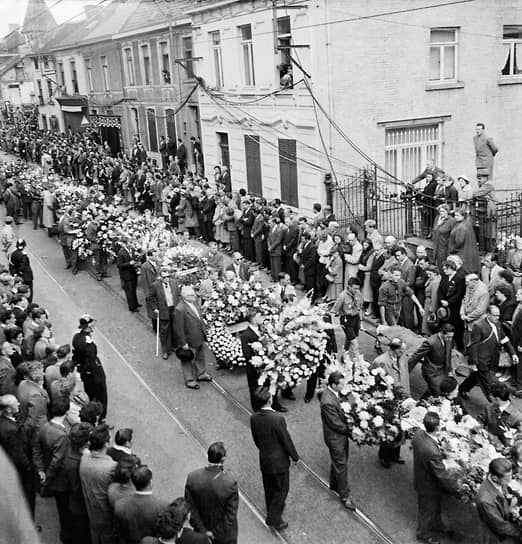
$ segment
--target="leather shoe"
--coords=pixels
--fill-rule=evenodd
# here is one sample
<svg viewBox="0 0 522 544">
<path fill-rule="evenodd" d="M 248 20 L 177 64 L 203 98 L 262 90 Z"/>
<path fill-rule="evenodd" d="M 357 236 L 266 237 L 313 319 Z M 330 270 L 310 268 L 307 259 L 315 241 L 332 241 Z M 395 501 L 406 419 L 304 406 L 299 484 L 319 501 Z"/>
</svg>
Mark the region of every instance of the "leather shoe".
<svg viewBox="0 0 522 544">
<path fill-rule="evenodd" d="M 198 381 L 207 382 L 213 381 L 210 375 L 206 373 L 204 373 L 198 377 Z"/>
<path fill-rule="evenodd" d="M 399 457 L 393 461 L 396 463 L 399 464 L 405 464 L 405 460 L 403 458 Z"/>
<path fill-rule="evenodd" d="M 284 521 L 282 521 L 277 525 L 273 525 L 269 527 L 271 527 L 278 531 L 286 529 L 288 526 L 288 522 Z"/>
<path fill-rule="evenodd" d="M 200 389 L 200 385 L 194 382 L 187 382 L 186 385 L 187 388 L 194 389 Z"/>
<path fill-rule="evenodd" d="M 162 357 L 164 360 L 168 359 L 169 356 L 168 353 L 164 353 L 163 352 Z"/>
<path fill-rule="evenodd" d="M 71 268 L 71 264 L 69 264 L 65 266 L 64 269 L 67 270 Z"/>
<path fill-rule="evenodd" d="M 390 461 L 387 460 L 382 458 L 379 458 L 379 461 L 382 467 L 387 469 L 391 468 L 391 464 Z"/>
<path fill-rule="evenodd" d="M 289 410 L 286 407 L 281 405 L 276 408 L 273 408 L 277 411 L 283 413 L 285 413 Z"/>
<path fill-rule="evenodd" d="M 345 508 L 351 511 L 355 511 L 356 509 L 356 507 L 353 501 L 349 496 L 348 498 L 341 500 L 342 503 L 344 507 Z"/>
<path fill-rule="evenodd" d="M 305 396 L 304 401 L 306 403 L 307 403 L 311 402 L 312 398 L 313 397 Z"/>
</svg>

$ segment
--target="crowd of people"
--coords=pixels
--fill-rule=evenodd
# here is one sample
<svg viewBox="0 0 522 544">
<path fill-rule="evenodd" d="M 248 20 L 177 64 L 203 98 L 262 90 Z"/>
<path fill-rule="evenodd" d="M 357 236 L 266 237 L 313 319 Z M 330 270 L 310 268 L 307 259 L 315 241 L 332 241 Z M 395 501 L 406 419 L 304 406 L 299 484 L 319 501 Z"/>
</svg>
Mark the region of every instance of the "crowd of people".
<svg viewBox="0 0 522 544">
<path fill-rule="evenodd" d="M 185 497 L 168 505 L 152 500 L 140 507 L 141 496 L 151 496 L 151 472 L 131 451 L 132 432 L 125 428 L 116 433 L 116 446 L 109 450 L 110 430 L 106 424 L 107 396 L 105 377 L 92 337 L 94 320 L 85 314 L 70 347 L 54 345 L 47 313 L 31 301 L 33 287 L 29 261 L 15 256 L 12 247 L 24 254 L 24 241 L 17 241 L 11 223 L 25 219 L 58 233 L 68 269 L 79 271 L 73 230 L 68 223 L 68 210 L 60 210 L 45 177 L 51 171 L 85 185 L 101 184 L 107 196 L 118 195 L 128 207 L 162 216 L 180 244 L 192 237 L 208 244 L 208 262 L 215 275 L 246 280 L 264 269 L 276 284 L 273 291 L 283 304 L 293 304 L 301 290 L 315 302 L 331 303 L 331 312 L 339 317 L 345 340 L 342 352 L 355 347 L 364 317 L 384 326 L 401 325 L 426 337 L 419 349 L 405 359 L 406 346 L 400 338 L 393 338 L 373 363 L 407 390 L 412 369 L 420 362 L 428 396 L 444 397 L 463 404 L 473 386 L 479 385 L 489 403 L 506 408 L 510 393 L 522 394 L 522 376 L 518 371 L 518 353 L 522 351 L 522 290 L 518 282 L 521 274 L 522 242 L 510 250 L 505 268 L 498 265 L 496 254 L 487 254 L 481 263 L 466 206 L 466 199 L 450 189 L 433 193 L 441 199 L 424 218 L 435 248 L 432 255 L 421 245 L 413 253 L 404 241 L 380 233 L 374 220 L 342 229 L 328 205 L 315 204 L 309 217 L 300 216 L 276 199 L 270 202 L 240 190 L 232 193 L 228 169 L 216 166 L 212 179 L 205 178 L 201 148 L 194 138 L 191 162 L 186 151 L 166 140 L 161 165 L 149 158 L 142 144 L 137 140 L 130 155 L 112 156 L 109 146 L 91 137 L 17 130 L 4 133 L 4 144 L 20 155 L 21 163 L 4 165 L 0 177 L 8 217 L 0 237 L 13 274 L 0 274 L 0 287 L 7 285 L 1 322 L 6 340 L 2 346 L 10 389 L 0 390 L 2 417 L 14 423 L 20 405 L 20 426 L 16 428 L 16 463 L 29 504 L 34 508 L 36 474 L 41 492 L 55 496 L 63 542 L 87 542 L 89 526 L 93 542 L 111 542 L 117 533 L 126 542 L 139 542 L 144 536 L 162 542 L 200 542 L 190 534 L 189 519 L 203 538 L 224 543 L 237 541 L 237 484 L 223 474 L 219 481 L 230 491 L 224 503 L 213 483 L 226 455 L 222 443 L 209 447 L 209 467 L 186 481 Z M 197 293 L 191 286 L 181 287 L 163 271 L 152 250 L 139 263 L 122 242 L 116 250 L 116 262 L 130 311 L 138 311 L 137 272 L 142 271 L 146 307 L 159 335 L 164 359 L 174 350 L 180 360 L 186 387 L 197 389 L 211 379 L 206 370 L 205 333 Z M 259 338 L 260 315 L 252 311 L 241 339 L 253 411 L 251 426 L 255 444 L 259 449 L 267 507 L 267 524 L 280 531 L 288 526 L 282 515 L 289 486 L 289 461 L 300 459 L 280 413 L 287 410 L 266 388 L 259 388 L 250 345 Z M 433 414 L 425 423 L 425 436 L 414 441 L 414 476 L 419 499 L 419 540 L 435 543 L 431 533 L 440 529 L 440 497 L 444 489 L 440 481 L 440 447 L 422 444 L 436 435 L 437 423 Z M 325 442 L 331 454 L 331 486 L 348 510 L 355 510 L 348 480 L 348 427 L 338 395 L 343 375 L 329 374 L 320 403 Z M 20 178 L 27 159 L 38 161 L 43 171 L 42 192 L 27 187 Z M 453 376 L 452 347 L 468 357 L 471 374 L 459 385 Z M 403 462 L 399 444 L 381 444 L 378 455 L 384 469 Z M 106 276 L 107 255 L 94 246 L 97 278 Z M 447 185 L 447 176 L 434 167 L 424 175 L 426 182 Z M 324 375 L 324 363 L 309 380 L 305 401 L 313 399 L 318 378 Z M 492 482 L 506 474 L 502 466 L 491 468 Z M 329 335 L 328 351 L 335 356 L 337 349 L 334 333 Z M 485 525 L 491 524 L 490 512 L 478 508 Z M 52 451 L 63 456 L 58 472 Z M 226 266 L 222 253 L 232 253 L 232 263 Z M 281 391 L 281 396 L 294 401 L 292 390 Z M 96 247 L 96 217 L 90 234 Z M 208 493 L 216 502 L 207 513 Z"/>
</svg>

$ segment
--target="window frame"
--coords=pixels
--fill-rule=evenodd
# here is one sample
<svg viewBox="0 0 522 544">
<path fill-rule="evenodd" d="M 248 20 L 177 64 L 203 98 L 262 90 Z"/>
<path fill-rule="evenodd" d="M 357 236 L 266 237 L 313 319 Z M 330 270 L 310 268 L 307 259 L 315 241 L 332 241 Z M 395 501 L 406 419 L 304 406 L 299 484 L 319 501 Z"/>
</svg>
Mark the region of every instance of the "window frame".
<svg viewBox="0 0 522 544">
<path fill-rule="evenodd" d="M 209 38 L 211 46 L 211 54 L 213 63 L 214 71 L 214 77 L 215 87 L 218 89 L 222 89 L 224 86 L 224 80 L 223 61 L 221 43 L 221 30 L 216 30 L 209 32 Z M 214 37 L 216 34 L 218 37 L 217 43 L 215 42 Z"/>
<path fill-rule="evenodd" d="M 72 86 L 73 94 L 77 94 L 79 93 L 79 89 L 78 74 L 76 66 L 76 62 L 75 60 L 71 60 L 70 62 L 69 60 L 69 67 L 71 71 L 71 82 Z"/>
<path fill-rule="evenodd" d="M 131 46 L 126 46 L 122 48 L 123 58 L 123 62 L 126 86 L 135 86 L 136 82 L 135 75 L 135 68 L 133 50 Z"/>
<path fill-rule="evenodd" d="M 238 28 L 240 41 L 241 61 L 243 84 L 246 87 L 255 87 L 256 84 L 253 43 L 252 24 L 239 25 Z M 250 39 L 243 39 L 243 30 L 248 27 L 250 31 Z M 245 63 L 246 54 L 249 60 L 249 74 L 247 74 L 247 67 Z"/>
<path fill-rule="evenodd" d="M 501 68 L 500 73 L 500 77 L 507 78 L 522 78 L 522 55 L 518 63 L 520 68 L 518 73 L 514 73 L 516 52 L 516 45 L 520 43 L 522 47 L 522 37 L 518 39 L 510 38 L 505 38 L 504 35 L 507 28 L 520 27 L 522 32 L 522 25 L 502 25 L 502 43 L 505 45 L 509 45 L 509 54 L 510 66 L 508 74 L 502 74 L 503 68 Z"/>
<path fill-rule="evenodd" d="M 193 58 L 194 46 L 194 42 L 192 36 L 182 36 L 181 41 L 183 56 L 184 59 Z M 194 73 L 194 61 L 187 61 L 186 59 L 185 63 L 187 67 L 191 73 L 190 73 L 185 70 L 186 75 L 186 79 L 190 80 L 193 79 L 192 73 Z M 187 47 L 186 43 L 190 43 L 190 47 Z M 187 52 L 190 52 L 190 55 L 187 55 Z"/>
<path fill-rule="evenodd" d="M 459 79 L 459 49 L 460 27 L 435 27 L 430 28 L 429 43 L 429 75 L 428 79 L 430 83 L 438 83 L 457 82 Z M 445 59 L 446 55 L 445 50 L 452 47 L 454 48 L 454 77 L 450 78 L 444 78 L 445 68 Z M 434 31 L 454 31 L 454 41 L 442 41 L 432 42 L 431 37 L 431 33 Z M 440 61 L 438 78 L 432 78 L 431 69 L 431 55 L 432 49 L 438 49 Z"/>
<path fill-rule="evenodd" d="M 159 80 L 161 85 L 170 85 L 172 82 L 172 69 L 171 56 L 170 43 L 167 37 L 158 41 L 157 45 L 158 59 Z M 171 82 L 166 82 L 164 72 L 167 71 L 170 81 Z M 167 69 L 165 69 L 165 56 L 167 59 Z M 166 55 L 164 51 L 163 46 L 165 46 L 166 50 Z"/>
<path fill-rule="evenodd" d="M 101 55 L 100 57 L 100 61 L 102 69 L 102 76 L 104 87 L 104 91 L 109 93 L 110 89 L 110 83 L 109 68 L 108 59 L 107 55 Z"/>
<path fill-rule="evenodd" d="M 85 65 L 87 74 L 87 78 L 89 89 L 90 92 L 94 92 L 95 88 L 94 87 L 94 83 L 92 71 L 93 68 L 92 63 L 92 59 L 90 58 L 86 58 L 85 61 Z"/>
</svg>

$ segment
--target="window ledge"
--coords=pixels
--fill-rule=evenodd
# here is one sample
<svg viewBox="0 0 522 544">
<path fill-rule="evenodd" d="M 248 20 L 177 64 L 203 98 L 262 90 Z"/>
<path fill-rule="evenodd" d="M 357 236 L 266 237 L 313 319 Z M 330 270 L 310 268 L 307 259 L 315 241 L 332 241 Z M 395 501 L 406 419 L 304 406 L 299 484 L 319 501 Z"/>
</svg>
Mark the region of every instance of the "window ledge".
<svg viewBox="0 0 522 544">
<path fill-rule="evenodd" d="M 505 85 L 522 84 L 522 73 L 521 75 L 499 76 L 497 80 L 498 85 Z"/>
<path fill-rule="evenodd" d="M 458 81 L 438 81 L 436 82 L 428 82 L 426 85 L 425 90 L 428 91 L 446 90 L 453 89 L 457 89 L 464 88 L 464 82 Z"/>
</svg>

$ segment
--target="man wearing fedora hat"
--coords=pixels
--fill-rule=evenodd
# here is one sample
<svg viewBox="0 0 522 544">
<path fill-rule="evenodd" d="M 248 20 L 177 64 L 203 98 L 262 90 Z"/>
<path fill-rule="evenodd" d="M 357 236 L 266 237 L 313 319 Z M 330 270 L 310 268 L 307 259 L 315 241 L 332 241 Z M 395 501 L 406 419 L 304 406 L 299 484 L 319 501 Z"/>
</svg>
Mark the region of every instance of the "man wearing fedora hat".
<svg viewBox="0 0 522 544">
<path fill-rule="evenodd" d="M 174 333 L 175 343 L 182 348 L 175 351 L 181 362 L 184 379 L 187 387 L 193 389 L 199 389 L 199 385 L 196 381 L 212 381 L 206 370 L 205 352 L 207 351 L 205 326 L 202 320 L 202 316 L 201 309 L 197 303 L 195 291 L 192 286 L 183 286 L 181 289 L 181 300 L 177 305 L 174 311 Z M 193 353 L 191 357 L 189 351 Z"/>
<path fill-rule="evenodd" d="M 96 320 L 88 314 L 85 314 L 80 317 L 79 324 L 79 330 L 73 337 L 72 341 L 73 351 L 72 360 L 78 367 L 85 391 L 91 401 L 95 400 L 99 402 L 103 405 L 103 411 L 100 418 L 105 419 L 107 412 L 107 393 L 106 376 L 101 362 L 97 354 L 97 347 L 92 337 Z"/>
</svg>

